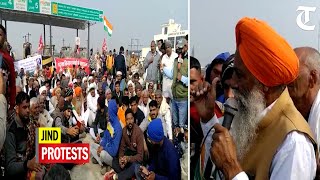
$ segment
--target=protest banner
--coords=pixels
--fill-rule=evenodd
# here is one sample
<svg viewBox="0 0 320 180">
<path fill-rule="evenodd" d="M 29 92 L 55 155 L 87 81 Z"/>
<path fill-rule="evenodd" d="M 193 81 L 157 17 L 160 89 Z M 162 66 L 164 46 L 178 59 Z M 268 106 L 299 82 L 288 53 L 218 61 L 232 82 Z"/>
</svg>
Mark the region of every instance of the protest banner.
<svg viewBox="0 0 320 180">
<path fill-rule="evenodd" d="M 36 55 L 36 56 L 25 58 L 27 59 L 24 59 L 17 61 L 14 62 L 15 70 L 17 70 L 19 72 L 21 68 L 24 68 L 24 71 L 34 72 L 38 64 L 41 70 L 42 68 L 42 56 L 40 55 Z"/>
<path fill-rule="evenodd" d="M 89 66 L 88 62 L 89 63 L 88 59 L 80 58 L 55 58 L 55 67 L 58 73 L 61 69 L 62 71 L 66 68 L 72 68 L 74 64 L 76 67 L 77 68 L 79 64 L 82 68 L 85 68 L 85 71 L 88 75 L 90 72 Z"/>
</svg>

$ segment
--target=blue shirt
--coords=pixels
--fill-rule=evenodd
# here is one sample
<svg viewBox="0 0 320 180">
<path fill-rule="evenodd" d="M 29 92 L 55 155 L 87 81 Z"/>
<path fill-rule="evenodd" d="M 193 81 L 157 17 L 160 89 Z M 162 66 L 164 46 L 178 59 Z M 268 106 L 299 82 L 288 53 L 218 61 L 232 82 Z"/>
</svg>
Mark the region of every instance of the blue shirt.
<svg viewBox="0 0 320 180">
<path fill-rule="evenodd" d="M 156 174 L 155 179 L 160 180 L 176 180 L 181 179 L 181 169 L 179 157 L 178 153 L 173 144 L 165 137 L 164 137 L 162 146 L 160 148 L 158 152 L 153 156 L 152 157 L 151 163 L 148 169 L 150 171 L 152 171 Z"/>
</svg>

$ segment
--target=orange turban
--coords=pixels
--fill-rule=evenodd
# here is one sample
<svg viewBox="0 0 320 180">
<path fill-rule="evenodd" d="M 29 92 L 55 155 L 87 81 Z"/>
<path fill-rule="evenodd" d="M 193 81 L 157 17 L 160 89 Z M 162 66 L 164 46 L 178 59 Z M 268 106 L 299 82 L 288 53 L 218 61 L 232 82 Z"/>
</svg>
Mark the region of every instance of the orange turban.
<svg viewBox="0 0 320 180">
<path fill-rule="evenodd" d="M 274 31 L 269 25 L 262 21 L 245 17 L 246 18 L 241 19 L 236 26 L 236 37 L 237 49 L 241 57 L 243 62 L 250 72 L 263 84 L 267 86 L 272 87 L 280 85 L 286 85 L 293 81 L 297 78 L 299 70 L 299 62 L 298 58 L 293 50 L 286 40 Z"/>
<path fill-rule="evenodd" d="M 82 92 L 82 91 L 81 87 L 77 87 L 73 90 L 75 90 L 75 94 L 76 96 L 80 96 Z"/>
</svg>

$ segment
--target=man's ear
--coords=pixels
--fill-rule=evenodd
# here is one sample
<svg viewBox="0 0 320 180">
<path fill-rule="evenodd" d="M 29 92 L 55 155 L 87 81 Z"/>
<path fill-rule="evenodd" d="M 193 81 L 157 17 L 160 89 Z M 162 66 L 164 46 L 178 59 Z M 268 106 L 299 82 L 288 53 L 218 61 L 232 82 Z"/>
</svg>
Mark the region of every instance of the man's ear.
<svg viewBox="0 0 320 180">
<path fill-rule="evenodd" d="M 313 88 L 317 83 L 319 79 L 319 75 L 317 71 L 318 70 L 312 70 L 310 73 L 309 80 L 308 78 L 309 84 L 309 88 Z"/>
</svg>

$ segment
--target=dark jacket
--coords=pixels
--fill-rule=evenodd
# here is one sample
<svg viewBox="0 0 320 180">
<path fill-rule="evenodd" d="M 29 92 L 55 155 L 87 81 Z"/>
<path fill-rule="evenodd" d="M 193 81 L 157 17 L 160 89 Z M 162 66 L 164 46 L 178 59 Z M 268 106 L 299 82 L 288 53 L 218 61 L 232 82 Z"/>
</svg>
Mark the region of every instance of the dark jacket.
<svg viewBox="0 0 320 180">
<path fill-rule="evenodd" d="M 27 171 L 26 164 L 27 160 L 26 157 L 27 141 L 28 133 L 26 127 L 19 125 L 15 119 L 8 127 L 6 138 L 4 146 L 5 158 L 5 169 L 6 167 L 5 173 L 6 171 L 5 179 L 25 179 Z"/>
<path fill-rule="evenodd" d="M 145 115 L 144 114 L 139 107 L 137 111 L 134 115 L 134 120 L 137 125 L 140 126 L 141 122 L 145 119 Z"/>
<path fill-rule="evenodd" d="M 112 98 L 115 99 L 119 99 L 117 100 L 121 103 L 123 95 L 123 93 L 124 92 L 120 91 L 120 96 L 117 95 L 115 91 L 113 92 L 112 93 Z"/>
<path fill-rule="evenodd" d="M 127 74 L 126 73 L 126 67 L 125 58 L 123 54 L 119 54 L 115 59 L 114 66 L 115 67 L 114 76 L 116 73 L 116 71 L 121 71 L 122 73 L 122 78 L 125 79 Z"/>
<path fill-rule="evenodd" d="M 106 118 L 108 114 L 108 107 L 105 107 L 104 110 L 103 114 L 101 111 L 97 111 L 96 115 L 95 120 L 92 125 L 92 129 L 93 127 L 94 129 L 95 136 L 98 132 L 98 127 L 103 130 L 106 130 Z"/>
<path fill-rule="evenodd" d="M 155 174 L 155 179 L 165 179 L 172 180 L 181 179 L 181 169 L 179 157 L 177 151 L 172 143 L 165 137 L 164 137 L 162 146 L 160 148 L 152 158 L 150 166 L 148 168 L 149 171 L 153 171 L 156 175 Z"/>
</svg>

